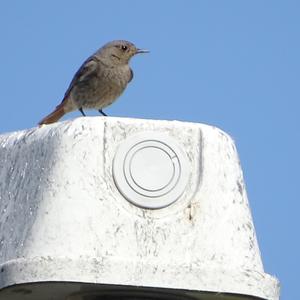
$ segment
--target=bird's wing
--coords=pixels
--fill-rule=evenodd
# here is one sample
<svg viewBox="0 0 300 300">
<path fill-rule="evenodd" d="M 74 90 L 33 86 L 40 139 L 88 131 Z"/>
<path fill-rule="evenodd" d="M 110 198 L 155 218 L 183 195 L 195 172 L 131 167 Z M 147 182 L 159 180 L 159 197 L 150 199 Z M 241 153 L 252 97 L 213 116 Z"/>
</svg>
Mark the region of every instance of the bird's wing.
<svg viewBox="0 0 300 300">
<path fill-rule="evenodd" d="M 76 83 L 81 82 L 91 77 L 92 76 L 96 75 L 98 66 L 98 62 L 96 58 L 93 56 L 91 56 L 83 63 L 79 69 L 75 74 L 65 94 L 63 101 L 68 97 L 72 89 Z"/>
</svg>

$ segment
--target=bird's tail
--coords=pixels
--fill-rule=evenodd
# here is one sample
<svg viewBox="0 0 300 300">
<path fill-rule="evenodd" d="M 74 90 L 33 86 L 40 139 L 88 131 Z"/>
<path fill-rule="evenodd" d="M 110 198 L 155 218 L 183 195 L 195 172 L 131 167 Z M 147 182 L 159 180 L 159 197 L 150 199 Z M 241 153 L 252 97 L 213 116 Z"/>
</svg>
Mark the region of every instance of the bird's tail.
<svg viewBox="0 0 300 300">
<path fill-rule="evenodd" d="M 41 120 L 38 124 L 38 125 L 49 124 L 53 123 L 57 121 L 66 113 L 65 108 L 65 103 L 63 102 L 57 106 L 53 112 L 52 112 Z"/>
</svg>

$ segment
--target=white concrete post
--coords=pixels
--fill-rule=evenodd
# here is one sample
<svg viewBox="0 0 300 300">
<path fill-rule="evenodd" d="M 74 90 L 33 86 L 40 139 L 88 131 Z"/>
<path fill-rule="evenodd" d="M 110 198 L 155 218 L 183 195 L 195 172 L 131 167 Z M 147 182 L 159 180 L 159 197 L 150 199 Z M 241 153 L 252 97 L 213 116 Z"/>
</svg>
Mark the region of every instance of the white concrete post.
<svg viewBox="0 0 300 300">
<path fill-rule="evenodd" d="M 77 300 L 81 299 L 88 300 L 102 299 L 100 295 L 113 299 L 122 299 L 122 295 L 130 295 L 136 299 L 175 299 L 260 299 L 279 300 L 279 284 L 277 280 L 264 272 L 236 149 L 230 137 L 219 129 L 206 125 L 180 122 L 96 117 L 87 117 L 0 136 L 0 300 Z"/>
</svg>

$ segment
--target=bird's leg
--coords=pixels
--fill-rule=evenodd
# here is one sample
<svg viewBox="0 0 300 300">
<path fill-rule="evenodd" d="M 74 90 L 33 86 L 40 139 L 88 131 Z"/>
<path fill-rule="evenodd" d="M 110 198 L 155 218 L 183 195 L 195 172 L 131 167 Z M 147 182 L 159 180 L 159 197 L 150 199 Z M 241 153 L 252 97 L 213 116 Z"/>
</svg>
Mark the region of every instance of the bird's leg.
<svg viewBox="0 0 300 300">
<path fill-rule="evenodd" d="M 102 110 L 102 109 L 97 110 L 100 111 L 98 112 L 104 116 L 107 116 L 107 114 L 105 114 Z"/>
<path fill-rule="evenodd" d="M 79 110 L 83 116 L 86 116 L 82 108 L 83 107 L 79 108 Z"/>
</svg>

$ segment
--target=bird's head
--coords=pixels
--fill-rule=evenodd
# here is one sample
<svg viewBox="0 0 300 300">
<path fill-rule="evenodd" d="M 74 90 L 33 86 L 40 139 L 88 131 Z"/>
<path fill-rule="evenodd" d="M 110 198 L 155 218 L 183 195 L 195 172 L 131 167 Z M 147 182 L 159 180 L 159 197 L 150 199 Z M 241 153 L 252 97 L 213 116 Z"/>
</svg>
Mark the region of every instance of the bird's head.
<svg viewBox="0 0 300 300">
<path fill-rule="evenodd" d="M 111 62 L 115 64 L 116 65 L 128 64 L 129 60 L 136 54 L 141 53 L 145 53 L 149 52 L 148 50 L 140 49 L 136 47 L 133 43 L 123 40 L 118 40 L 107 43 L 100 49 L 98 50 L 96 54 L 99 58 L 103 59 L 106 63 Z"/>
</svg>

